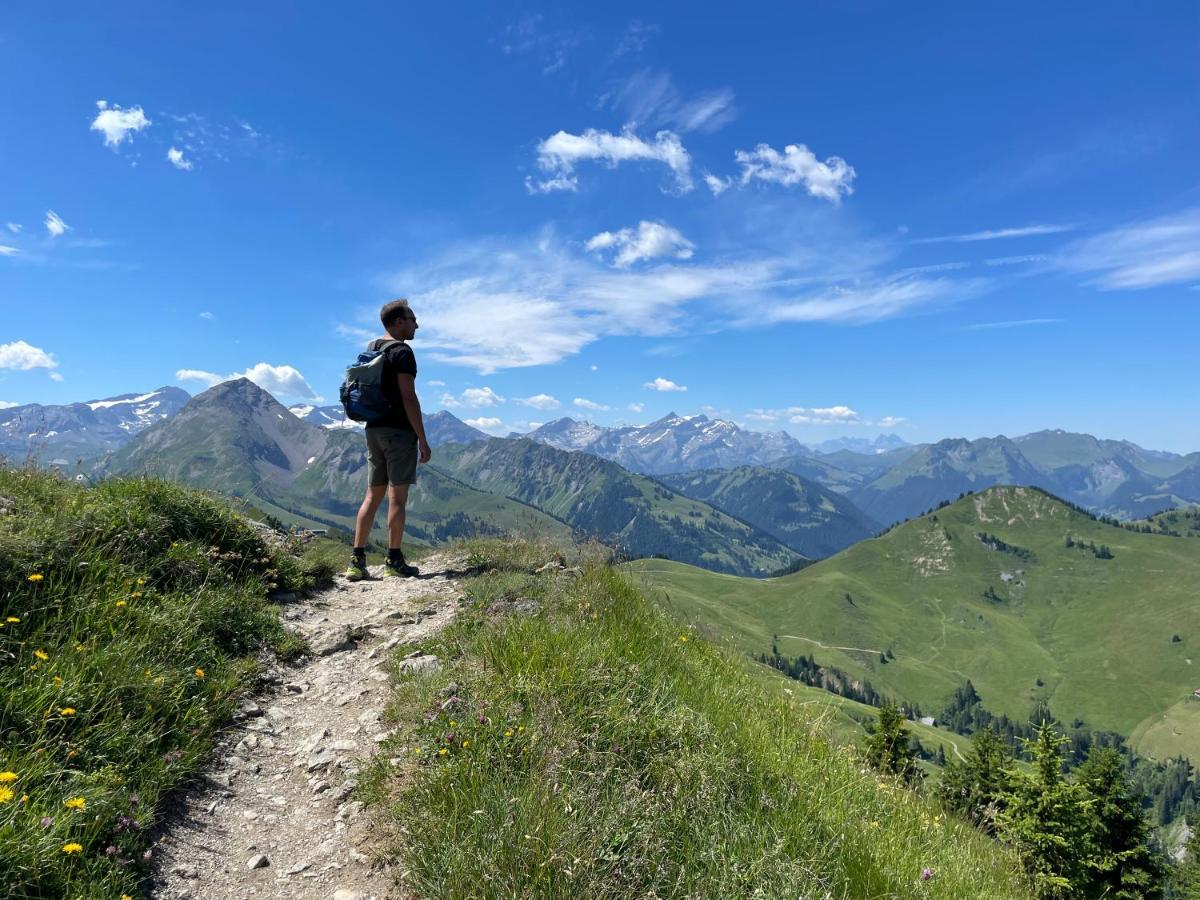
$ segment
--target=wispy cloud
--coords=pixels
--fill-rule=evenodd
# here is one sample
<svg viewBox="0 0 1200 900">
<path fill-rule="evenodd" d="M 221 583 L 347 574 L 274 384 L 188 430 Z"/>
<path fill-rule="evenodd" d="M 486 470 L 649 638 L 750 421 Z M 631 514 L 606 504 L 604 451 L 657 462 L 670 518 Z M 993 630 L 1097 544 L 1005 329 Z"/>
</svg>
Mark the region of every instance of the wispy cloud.
<svg viewBox="0 0 1200 900">
<path fill-rule="evenodd" d="M 14 408 L 23 404 L 15 402 L 0 400 L 0 410 Z"/>
<path fill-rule="evenodd" d="M 665 257 L 680 259 L 690 259 L 694 252 L 694 245 L 676 229 L 661 222 L 640 221 L 636 230 L 627 227 L 615 232 L 604 231 L 592 237 L 586 244 L 585 249 L 592 251 L 615 249 L 612 264 L 619 268 L 627 268 L 635 262 Z"/>
<path fill-rule="evenodd" d="M 618 87 L 605 97 L 605 102 L 623 116 L 625 120 L 638 126 L 667 127 L 679 132 L 714 132 L 735 119 L 738 111 L 734 105 L 734 91 L 725 87 L 687 97 L 676 87 L 670 73 L 646 69 L 629 76 Z"/>
<path fill-rule="evenodd" d="M 526 187 L 532 193 L 546 193 L 556 191 L 575 191 L 578 187 L 576 168 L 581 162 L 601 162 L 612 168 L 624 162 L 655 162 L 667 166 L 674 175 L 673 193 L 687 193 L 693 186 L 690 173 L 691 159 L 677 135 L 670 131 L 659 131 L 652 140 L 642 139 L 629 128 L 618 134 L 596 129 L 587 129 L 581 135 L 560 131 L 539 143 L 537 149 L 537 166 L 547 176 L 541 180 L 526 177 Z"/>
<path fill-rule="evenodd" d="M 149 127 L 152 123 L 146 116 L 141 106 L 134 106 L 127 109 L 115 104 L 111 105 L 106 100 L 98 100 L 96 104 L 98 112 L 89 128 L 102 134 L 105 146 L 115 150 L 133 135 Z"/>
<path fill-rule="evenodd" d="M 16 254 L 20 252 L 19 248 L 0 244 L 0 256 L 7 256 Z"/>
<path fill-rule="evenodd" d="M 686 392 L 688 388 L 673 381 L 662 377 L 656 377 L 655 379 L 644 384 L 643 388 L 660 392 Z"/>
<path fill-rule="evenodd" d="M 1106 290 L 1142 289 L 1200 280 L 1200 209 L 1191 209 L 1180 213 L 1151 220 L 1132 223 L 1074 244 L 1064 249 L 1053 261 L 1055 265 L 1068 271 L 1090 275 L 1092 283 Z"/>
<path fill-rule="evenodd" d="M 875 274 L 874 267 L 886 258 L 872 244 L 857 251 L 841 233 L 816 237 L 801 253 L 794 249 L 697 265 L 663 261 L 637 269 L 610 269 L 548 230 L 524 241 L 484 240 L 463 244 L 383 279 L 381 288 L 407 294 L 422 321 L 419 342 L 435 360 L 474 368 L 485 374 L 501 369 L 552 364 L 607 336 L 665 337 L 679 334 L 681 323 L 701 313 L 688 311 L 694 304 L 719 304 L 721 315 L 712 319 L 713 328 L 759 328 L 782 322 L 868 323 L 932 306 L 949 304 L 978 293 L 985 283 L 980 279 Z M 352 326 L 342 326 L 338 331 L 358 339 L 362 335 Z M 374 309 L 362 310 L 363 323 L 375 317 Z"/>
<path fill-rule="evenodd" d="M 643 403 L 637 402 L 632 402 L 627 405 L 627 409 L 632 412 L 637 413 L 643 412 L 645 407 Z"/>
<path fill-rule="evenodd" d="M 566 66 L 570 53 L 581 44 L 585 34 L 576 29 L 549 27 L 543 14 L 536 13 L 524 16 L 506 25 L 497 41 L 505 55 L 514 57 L 529 56 L 538 59 L 543 74 L 548 75 L 558 72 Z"/>
<path fill-rule="evenodd" d="M 7 222 L 6 225 L 7 229 L 12 233 L 16 234 L 21 232 L 23 230 L 23 226 L 17 223 L 11 222 Z"/>
<path fill-rule="evenodd" d="M 560 401 L 551 395 L 543 393 L 524 398 L 520 398 L 516 401 L 521 404 L 542 410 L 558 409 L 561 405 Z"/>
<path fill-rule="evenodd" d="M 986 265 L 994 267 L 1001 266 L 1028 264 L 1045 262 L 1051 258 L 1047 255 L 1043 254 L 1031 254 L 1027 255 L 1022 255 L 985 259 Z"/>
<path fill-rule="evenodd" d="M 592 411 L 604 411 L 609 409 L 609 406 L 584 398 L 573 398 L 573 405 L 581 409 Z"/>
<path fill-rule="evenodd" d="M 58 237 L 66 233 L 70 228 L 58 214 L 52 210 L 48 210 L 44 220 L 44 225 L 48 233 L 53 237 Z"/>
<path fill-rule="evenodd" d="M 221 375 L 198 369 L 181 369 L 176 372 L 176 379 L 182 381 L 198 381 L 211 387 L 224 382 L 241 378 L 246 378 L 273 395 L 316 400 L 323 400 L 313 390 L 302 374 L 295 368 L 289 365 L 273 365 L 261 362 L 240 373 Z"/>
<path fill-rule="evenodd" d="M 838 204 L 842 196 L 853 192 L 853 181 L 856 175 L 855 169 L 838 156 L 829 157 L 822 163 L 806 145 L 786 145 L 782 154 L 763 142 L 752 151 L 735 150 L 735 161 L 741 168 L 740 183 L 744 185 L 756 180 L 788 186 L 801 185 L 813 196 Z M 706 178 L 711 190 L 715 186 Z"/>
<path fill-rule="evenodd" d="M 1027 319 L 979 323 L 965 326 L 964 330 L 972 331 L 981 330 L 1003 329 L 1056 324 L 1066 321 L 1060 318 L 1031 318 Z"/>
<path fill-rule="evenodd" d="M 652 36 L 660 31 L 660 25 L 645 23 L 636 18 L 629 22 L 624 33 L 618 43 L 614 53 L 614 57 L 620 57 L 626 55 L 635 55 L 641 53 L 645 48 Z"/>
<path fill-rule="evenodd" d="M 57 368 L 58 364 L 53 355 L 38 347 L 29 344 L 23 340 L 18 340 L 10 343 L 0 344 L 0 369 L 27 371 L 38 368 L 53 369 Z"/>
<path fill-rule="evenodd" d="M 745 414 L 744 418 L 754 421 L 769 424 L 785 423 L 799 425 L 836 426 L 894 427 L 907 421 L 904 417 L 889 415 L 877 419 L 865 417 L 851 407 L 844 405 L 837 405 L 829 407 L 804 407 L 796 406 L 772 409 L 754 409 Z"/>
<path fill-rule="evenodd" d="M 478 417 L 464 420 L 466 425 L 494 434 L 500 434 L 505 430 L 502 420 L 496 417 Z"/>
<path fill-rule="evenodd" d="M 1037 224 L 1026 226 L 989 230 L 953 235 L 948 235 L 915 239 L 911 243 L 922 244 L 949 242 L 973 242 L 1026 237 L 1055 234 L 1072 231 L 1077 227 L 1073 224 Z"/>
</svg>

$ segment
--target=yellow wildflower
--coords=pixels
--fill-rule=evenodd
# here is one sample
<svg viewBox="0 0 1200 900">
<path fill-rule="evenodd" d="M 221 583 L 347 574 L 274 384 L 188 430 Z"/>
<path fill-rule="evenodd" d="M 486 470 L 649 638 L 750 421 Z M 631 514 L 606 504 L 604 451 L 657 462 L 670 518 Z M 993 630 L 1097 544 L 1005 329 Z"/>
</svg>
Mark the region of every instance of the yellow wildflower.
<svg viewBox="0 0 1200 900">
<path fill-rule="evenodd" d="M 135 583 L 140 586 L 144 584 L 146 579 L 142 578 L 138 578 Z"/>
<path fill-rule="evenodd" d="M 680 642 L 687 642 L 689 639 L 687 635 L 681 635 L 679 639 Z"/>
<path fill-rule="evenodd" d="M 0 772 L 0 784 L 10 783 L 18 779 L 18 776 L 15 772 L 9 771 Z"/>
<path fill-rule="evenodd" d="M 468 746 L 469 748 L 470 741 L 468 740 L 463 740 L 462 746 L 465 750 Z"/>
<path fill-rule="evenodd" d="M 14 624 L 21 621 L 19 617 L 13 616 L 9 616 L 6 618 L 6 622 Z"/>
<path fill-rule="evenodd" d="M 49 655 L 44 651 L 40 649 L 34 651 L 35 657 L 40 660 L 44 661 L 49 659 Z"/>
<path fill-rule="evenodd" d="M 64 683 L 62 678 L 57 675 L 53 677 L 53 682 L 56 686 L 60 686 Z"/>
<path fill-rule="evenodd" d="M 72 842 L 65 844 L 62 848 L 62 852 L 68 854 L 75 854 L 81 852 L 83 848 L 81 844 Z"/>
<path fill-rule="evenodd" d="M 20 803 L 24 804 L 28 803 L 29 799 L 29 794 L 23 794 L 20 799 Z"/>
<path fill-rule="evenodd" d="M 422 748 L 418 747 L 414 749 L 414 753 L 419 756 L 422 752 Z"/>
<path fill-rule="evenodd" d="M 126 605 L 126 601 L 122 599 L 123 600 L 117 600 L 115 604 L 117 608 L 123 607 Z"/>
<path fill-rule="evenodd" d="M 508 729 L 505 733 L 504 737 L 512 737 L 514 733 L 512 729 Z"/>
<path fill-rule="evenodd" d="M 76 713 L 76 709 L 71 707 L 64 707 L 59 710 L 60 715 L 66 717 L 74 716 Z"/>
<path fill-rule="evenodd" d="M 139 598 L 143 595 L 141 591 L 134 591 L 131 595 L 132 598 Z"/>
<path fill-rule="evenodd" d="M 83 796 L 70 798 L 64 801 L 64 806 L 71 809 L 82 810 L 86 809 L 86 801 Z"/>
<path fill-rule="evenodd" d="M 0 804 L 6 803 L 12 800 L 14 793 L 10 788 L 4 787 L 0 787 Z"/>
<path fill-rule="evenodd" d="M 201 667 L 197 667 L 194 672 L 195 677 L 198 679 L 205 679 L 205 672 Z"/>
<path fill-rule="evenodd" d="M 78 751 L 74 749 L 70 749 L 67 754 L 68 759 L 72 758 L 76 755 Z"/>
<path fill-rule="evenodd" d="M 34 573 L 27 576 L 27 580 L 34 583 L 42 581 L 44 577 L 41 573 Z"/>
<path fill-rule="evenodd" d="M 447 748 L 441 748 L 438 753 L 439 756 L 445 756 L 448 752 Z"/>
</svg>

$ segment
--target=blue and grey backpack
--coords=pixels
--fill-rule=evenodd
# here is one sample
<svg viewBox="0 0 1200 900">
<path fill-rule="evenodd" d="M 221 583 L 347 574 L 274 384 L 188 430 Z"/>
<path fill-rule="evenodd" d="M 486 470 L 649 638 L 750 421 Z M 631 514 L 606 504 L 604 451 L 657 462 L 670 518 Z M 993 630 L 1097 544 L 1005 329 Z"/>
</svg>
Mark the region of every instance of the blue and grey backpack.
<svg viewBox="0 0 1200 900">
<path fill-rule="evenodd" d="M 360 353 L 354 363 L 346 369 L 346 376 L 340 388 L 340 398 L 348 419 L 369 424 L 385 418 L 394 412 L 395 407 L 384 392 L 383 379 L 385 354 L 393 346 L 402 342 L 390 339 L 375 350 L 367 349 Z"/>
</svg>

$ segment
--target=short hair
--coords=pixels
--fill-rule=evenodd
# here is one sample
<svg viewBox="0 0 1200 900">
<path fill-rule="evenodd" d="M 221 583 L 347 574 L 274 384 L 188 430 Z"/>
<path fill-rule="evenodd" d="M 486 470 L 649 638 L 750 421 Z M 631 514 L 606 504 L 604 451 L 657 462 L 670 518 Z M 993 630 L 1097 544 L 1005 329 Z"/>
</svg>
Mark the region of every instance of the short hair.
<svg viewBox="0 0 1200 900">
<path fill-rule="evenodd" d="M 412 315 L 407 299 L 401 298 L 390 301 L 383 305 L 380 311 L 380 319 L 385 329 L 389 327 L 397 319 Z"/>
</svg>

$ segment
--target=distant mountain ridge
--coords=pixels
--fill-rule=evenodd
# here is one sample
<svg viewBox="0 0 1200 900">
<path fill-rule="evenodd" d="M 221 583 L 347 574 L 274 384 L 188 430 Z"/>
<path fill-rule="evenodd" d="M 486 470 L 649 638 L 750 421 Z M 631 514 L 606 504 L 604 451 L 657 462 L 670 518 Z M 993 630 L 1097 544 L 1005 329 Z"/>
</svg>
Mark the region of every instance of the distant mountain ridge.
<svg viewBox="0 0 1200 900">
<path fill-rule="evenodd" d="M 137 434 L 154 424 L 175 415 L 190 400 L 190 395 L 179 387 L 164 386 L 149 392 L 124 394 L 104 399 L 61 405 L 29 404 L 0 409 L 0 455 L 20 460 L 30 454 L 44 462 L 59 460 L 72 464 L 76 459 L 91 460 L 125 445 Z"/>
<path fill-rule="evenodd" d="M 477 440 L 486 440 L 489 435 L 465 423 L 448 411 L 438 411 L 423 415 L 423 423 L 430 446 L 435 447 L 448 443 L 466 443 Z M 288 407 L 291 413 L 306 422 L 329 429 L 363 430 L 364 424 L 346 418 L 342 405 L 315 406 L 308 404 L 299 404 Z"/>
<path fill-rule="evenodd" d="M 647 425 L 609 428 L 563 417 L 529 432 L 527 438 L 565 450 L 580 450 L 618 463 L 631 471 L 653 475 L 707 468 L 726 468 L 742 465 L 762 465 L 788 455 L 803 452 L 805 447 L 785 432 L 760 432 L 745 430 L 729 420 L 709 419 L 706 415 L 680 416 L 673 412 Z"/>
</svg>

